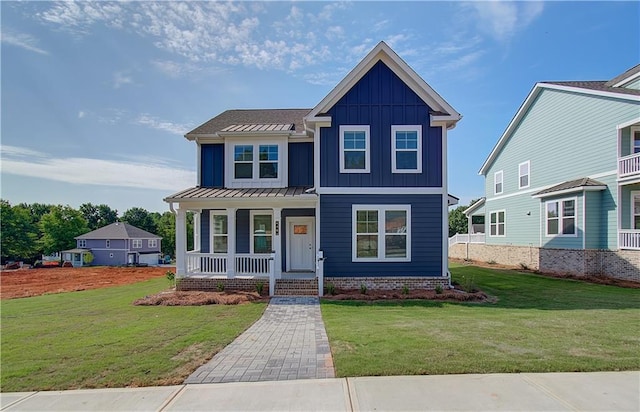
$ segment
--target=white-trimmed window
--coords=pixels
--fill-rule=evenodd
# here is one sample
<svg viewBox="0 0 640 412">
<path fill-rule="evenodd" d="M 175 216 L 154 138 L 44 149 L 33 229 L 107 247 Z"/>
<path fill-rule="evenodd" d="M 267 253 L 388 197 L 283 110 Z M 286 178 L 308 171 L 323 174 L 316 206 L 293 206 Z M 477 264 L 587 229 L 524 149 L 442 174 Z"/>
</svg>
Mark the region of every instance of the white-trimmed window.
<svg viewBox="0 0 640 412">
<path fill-rule="evenodd" d="M 634 127 L 632 128 L 631 129 L 631 145 L 632 143 L 631 152 L 633 154 L 640 153 L 640 128 L 638 127 Z"/>
<path fill-rule="evenodd" d="M 84 239 L 80 239 L 82 240 L 78 240 L 78 248 L 86 248 L 86 240 Z"/>
<path fill-rule="evenodd" d="M 106 248 L 110 248 L 110 241 L 108 238 L 105 242 L 105 244 Z"/>
<path fill-rule="evenodd" d="M 632 214 L 631 218 L 632 218 L 631 226 L 633 229 L 640 230 L 640 191 L 634 191 L 630 193 L 632 202 L 631 207 Z"/>
<path fill-rule="evenodd" d="M 577 236 L 576 223 L 576 199 L 564 199 L 545 202 L 545 223 L 546 228 L 545 230 L 546 236 Z"/>
<path fill-rule="evenodd" d="M 340 173 L 370 173 L 370 126 L 366 125 L 359 126 L 345 125 L 339 126 L 340 142 Z"/>
<path fill-rule="evenodd" d="M 353 234 L 352 243 L 352 261 L 356 262 L 367 261 L 379 261 L 394 262 L 411 261 L 411 205 L 352 205 Z"/>
<path fill-rule="evenodd" d="M 234 145 L 234 179 L 253 179 L 253 145 Z"/>
<path fill-rule="evenodd" d="M 494 193 L 495 195 L 502 194 L 503 192 L 503 171 L 496 171 L 494 175 Z"/>
<path fill-rule="evenodd" d="M 251 253 L 260 254 L 265 254 L 272 253 L 273 249 L 273 217 L 271 212 L 265 211 L 251 211 Z"/>
<path fill-rule="evenodd" d="M 392 173 L 422 173 L 422 125 L 400 125 L 391 127 L 392 163 Z"/>
<path fill-rule="evenodd" d="M 142 239 L 132 239 L 131 242 L 131 246 L 133 249 L 137 249 L 142 248 Z"/>
<path fill-rule="evenodd" d="M 519 183 L 519 189 L 529 188 L 530 184 L 530 161 L 525 161 L 527 162 L 520 163 L 518 167 Z"/>
<path fill-rule="evenodd" d="M 211 215 L 211 252 L 215 254 L 217 253 L 224 254 L 228 253 L 228 215 L 224 212 L 213 212 Z"/>
<path fill-rule="evenodd" d="M 259 145 L 259 179 L 278 179 L 278 145 Z"/>
<path fill-rule="evenodd" d="M 246 142 L 231 145 L 229 150 L 230 160 L 230 167 L 226 169 L 231 175 L 231 185 L 235 184 L 240 186 L 234 187 L 250 187 L 251 184 L 257 183 L 262 187 L 277 187 L 279 183 L 282 183 L 284 170 L 286 167 L 282 160 L 286 157 L 286 151 L 281 143 L 271 142 Z"/>
<path fill-rule="evenodd" d="M 156 248 L 158 245 L 158 240 L 156 239 L 149 239 L 148 242 L 148 247 L 151 248 Z"/>
<path fill-rule="evenodd" d="M 490 212 L 490 230 L 489 235 L 493 237 L 504 237 L 506 234 L 506 210 L 496 211 Z"/>
</svg>

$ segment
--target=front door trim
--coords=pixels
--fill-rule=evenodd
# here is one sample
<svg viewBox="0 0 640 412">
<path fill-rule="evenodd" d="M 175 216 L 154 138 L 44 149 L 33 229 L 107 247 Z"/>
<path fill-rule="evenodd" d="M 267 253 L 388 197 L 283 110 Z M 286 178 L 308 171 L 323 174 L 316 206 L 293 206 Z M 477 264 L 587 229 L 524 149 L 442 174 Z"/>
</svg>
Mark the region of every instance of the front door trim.
<svg viewBox="0 0 640 412">
<path fill-rule="evenodd" d="M 296 217 L 287 217 L 287 230 L 286 253 L 286 266 L 287 272 L 294 272 L 298 271 L 309 272 L 315 272 L 314 258 L 315 256 L 315 217 L 309 216 L 302 217 L 298 216 Z M 308 234 L 311 242 L 311 247 L 308 252 L 309 254 L 308 258 L 310 263 L 308 269 L 292 268 L 292 256 L 291 251 L 294 238 L 293 231 L 294 225 L 302 225 L 304 224 L 308 225 L 311 233 Z"/>
</svg>

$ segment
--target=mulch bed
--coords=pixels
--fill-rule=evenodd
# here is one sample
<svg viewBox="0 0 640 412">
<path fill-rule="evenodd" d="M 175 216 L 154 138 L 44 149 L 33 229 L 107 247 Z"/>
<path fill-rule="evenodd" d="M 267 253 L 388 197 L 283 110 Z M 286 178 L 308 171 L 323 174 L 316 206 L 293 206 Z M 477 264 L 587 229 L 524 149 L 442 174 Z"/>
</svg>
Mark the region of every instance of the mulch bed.
<svg viewBox="0 0 640 412">
<path fill-rule="evenodd" d="M 337 289 L 334 295 L 325 294 L 323 299 L 332 300 L 350 300 L 365 301 L 408 300 L 414 299 L 425 300 L 449 301 L 470 302 L 484 302 L 490 299 L 485 293 L 480 291 L 469 293 L 462 290 L 456 289 L 445 290 L 438 294 L 435 290 L 416 289 L 407 291 L 405 294 L 400 290 L 367 290 L 365 294 L 358 290 L 347 290 Z"/>
<path fill-rule="evenodd" d="M 141 306 L 196 306 L 216 304 L 229 305 L 234 305 L 255 302 L 267 302 L 270 298 L 259 295 L 257 292 L 246 292 L 240 291 L 218 292 L 192 291 L 179 291 L 171 290 L 137 299 L 132 305 Z"/>
</svg>

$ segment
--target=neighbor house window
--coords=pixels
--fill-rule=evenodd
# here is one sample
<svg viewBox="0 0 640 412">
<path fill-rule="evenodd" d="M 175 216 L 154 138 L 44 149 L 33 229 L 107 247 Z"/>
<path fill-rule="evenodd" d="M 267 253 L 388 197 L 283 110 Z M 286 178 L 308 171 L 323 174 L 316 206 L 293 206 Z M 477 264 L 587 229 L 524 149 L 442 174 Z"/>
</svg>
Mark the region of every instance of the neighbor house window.
<svg viewBox="0 0 640 412">
<path fill-rule="evenodd" d="M 220 214 L 216 213 L 212 215 L 211 221 L 212 251 L 214 253 L 220 253 L 224 254 L 228 252 L 228 218 L 227 214 Z"/>
<path fill-rule="evenodd" d="M 640 229 L 640 192 L 632 192 L 632 225 L 633 229 Z"/>
<path fill-rule="evenodd" d="M 411 219 L 410 215 L 411 205 L 352 205 L 353 232 L 352 247 L 352 261 L 410 261 L 410 223 Z"/>
<path fill-rule="evenodd" d="M 140 239 L 132 239 L 131 244 L 133 249 L 134 248 L 142 248 L 142 240 Z"/>
<path fill-rule="evenodd" d="M 258 212 L 256 211 L 251 213 L 251 235 L 252 239 L 251 248 L 251 253 L 271 253 L 273 249 L 273 245 L 272 238 L 273 234 L 272 227 L 272 216 L 270 213 Z"/>
<path fill-rule="evenodd" d="M 575 208 L 576 204 L 576 199 L 569 199 L 565 200 L 551 201 L 546 202 L 546 236 L 576 236 L 576 212 Z"/>
<path fill-rule="evenodd" d="M 633 128 L 631 129 L 632 139 L 632 146 L 633 144 L 632 150 L 632 154 L 639 153 L 640 153 L 640 128 Z"/>
<path fill-rule="evenodd" d="M 490 213 L 490 236 L 505 236 L 506 229 L 506 225 L 505 220 L 506 211 L 495 211 Z"/>
<path fill-rule="evenodd" d="M 529 187 L 530 183 L 530 161 L 525 161 L 527 162 L 520 163 L 518 167 L 519 167 L 519 189 L 521 189 Z"/>
<path fill-rule="evenodd" d="M 253 179 L 253 145 L 235 145 L 234 148 L 234 179 Z"/>
<path fill-rule="evenodd" d="M 422 173 L 422 125 L 415 125 L 413 126 L 391 126 L 392 146 L 392 173 Z"/>
<path fill-rule="evenodd" d="M 266 178 L 278 178 L 278 145 L 259 145 L 259 176 L 261 179 Z"/>
<path fill-rule="evenodd" d="M 106 244 L 106 248 L 110 248 L 110 240 L 107 239 L 105 243 Z"/>
<path fill-rule="evenodd" d="M 78 240 L 78 248 L 85 248 L 86 246 L 86 240 Z"/>
<path fill-rule="evenodd" d="M 148 242 L 148 247 L 151 248 L 156 248 L 158 244 L 157 243 L 157 239 L 149 239 Z"/>
<path fill-rule="evenodd" d="M 494 194 L 498 195 L 499 194 L 503 193 L 503 171 L 499 171 L 494 174 Z"/>
<path fill-rule="evenodd" d="M 369 137 L 370 131 L 370 126 L 340 126 L 340 173 L 370 173 L 370 141 Z"/>
</svg>

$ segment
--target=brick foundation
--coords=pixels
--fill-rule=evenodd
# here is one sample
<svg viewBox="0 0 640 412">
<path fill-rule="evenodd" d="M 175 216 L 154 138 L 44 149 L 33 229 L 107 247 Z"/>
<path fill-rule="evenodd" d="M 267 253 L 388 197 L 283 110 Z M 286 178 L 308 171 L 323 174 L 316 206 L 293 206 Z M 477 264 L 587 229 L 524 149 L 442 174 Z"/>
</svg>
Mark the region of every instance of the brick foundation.
<svg viewBox="0 0 640 412">
<path fill-rule="evenodd" d="M 269 295 L 269 278 L 239 278 L 195 277 L 176 278 L 176 290 L 183 291 L 218 291 L 218 285 L 223 285 L 225 290 L 234 290 L 256 292 L 256 286 L 260 281 L 263 285 L 262 295 Z"/>
<path fill-rule="evenodd" d="M 449 288 L 449 277 L 335 277 L 325 276 L 324 281 L 324 287 L 326 288 L 328 284 L 333 284 L 338 289 L 359 289 L 363 283 L 368 289 L 375 290 L 402 290 L 404 286 L 410 289 L 435 289 L 438 285 L 445 289 Z"/>
<path fill-rule="evenodd" d="M 640 251 L 628 250 L 621 250 L 617 251 L 605 250 L 554 249 L 533 247 L 493 245 L 471 243 L 467 244 L 457 243 L 449 248 L 449 256 L 453 258 L 475 260 L 519 267 L 525 265 L 530 269 L 546 273 L 581 275 L 602 275 L 618 279 L 640 282 Z"/>
</svg>

